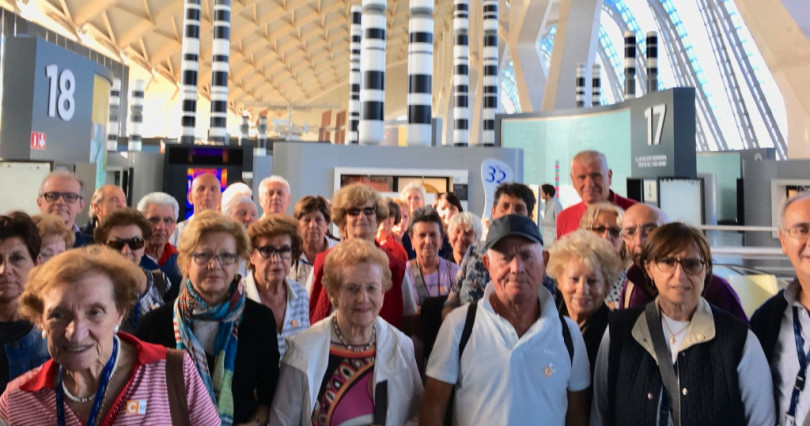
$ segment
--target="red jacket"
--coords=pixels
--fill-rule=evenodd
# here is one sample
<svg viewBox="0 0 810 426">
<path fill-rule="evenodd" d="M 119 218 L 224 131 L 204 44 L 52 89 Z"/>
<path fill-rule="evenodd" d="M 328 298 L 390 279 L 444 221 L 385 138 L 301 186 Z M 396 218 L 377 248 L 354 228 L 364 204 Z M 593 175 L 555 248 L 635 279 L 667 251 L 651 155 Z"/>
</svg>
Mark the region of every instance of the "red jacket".
<svg viewBox="0 0 810 426">
<path fill-rule="evenodd" d="M 563 236 L 578 229 L 581 217 L 587 209 L 587 207 L 584 202 L 580 202 L 561 211 L 557 217 L 556 227 L 557 239 L 559 239 Z M 610 190 L 608 202 L 626 210 L 631 206 L 637 203 L 637 201 L 623 197 Z"/>
<path fill-rule="evenodd" d="M 385 320 L 400 329 L 403 315 L 403 307 L 402 284 L 405 272 L 405 262 L 399 259 L 391 247 L 383 247 L 374 243 L 386 253 L 389 259 L 389 267 L 392 277 L 392 287 L 385 294 L 382 308 L 379 315 Z M 332 308 L 327 292 L 322 284 L 324 261 L 330 249 L 316 255 L 313 267 L 313 284 L 310 296 L 310 323 L 314 324 L 318 321 L 330 315 Z"/>
</svg>

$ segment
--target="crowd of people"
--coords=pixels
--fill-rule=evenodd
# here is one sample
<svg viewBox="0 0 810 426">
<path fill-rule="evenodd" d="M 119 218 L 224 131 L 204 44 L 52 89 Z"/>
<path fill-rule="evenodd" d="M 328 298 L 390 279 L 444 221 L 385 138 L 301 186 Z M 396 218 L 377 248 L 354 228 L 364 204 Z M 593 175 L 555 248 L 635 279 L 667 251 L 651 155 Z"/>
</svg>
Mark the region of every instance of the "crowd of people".
<svg viewBox="0 0 810 426">
<path fill-rule="evenodd" d="M 75 219 L 85 206 L 84 184 L 72 172 L 54 171 L 42 182 L 37 202 L 41 215 L 7 212 L 0 219 L 0 424 L 21 425 L 171 424 L 178 425 L 472 425 L 476 424 L 621 425 L 781 425 L 810 423 L 810 392 L 804 392 L 810 349 L 810 192 L 790 197 L 779 213 L 779 241 L 795 270 L 796 279 L 756 311 L 749 321 L 732 286 L 713 272 L 712 251 L 703 233 L 690 225 L 668 221 L 665 212 L 620 196 L 610 189 L 612 173 L 603 154 L 585 150 L 572 158 L 570 179 L 582 202 L 562 210 L 551 185 L 542 185 L 542 221 L 531 219 L 539 200 L 528 186 L 514 181 L 500 184 L 485 220 L 466 210 L 454 193 L 429 194 L 421 184 L 411 183 L 390 199 L 364 184 L 352 184 L 338 189 L 331 201 L 316 193 L 302 197 L 291 207 L 291 186 L 281 175 L 262 180 L 257 196 L 242 182 L 223 190 L 217 177 L 205 173 L 194 178 L 187 195 L 194 213 L 181 222 L 178 200 L 163 192 L 148 193 L 131 208 L 122 189 L 106 184 L 91 195 L 89 224 L 80 228 Z"/>
</svg>

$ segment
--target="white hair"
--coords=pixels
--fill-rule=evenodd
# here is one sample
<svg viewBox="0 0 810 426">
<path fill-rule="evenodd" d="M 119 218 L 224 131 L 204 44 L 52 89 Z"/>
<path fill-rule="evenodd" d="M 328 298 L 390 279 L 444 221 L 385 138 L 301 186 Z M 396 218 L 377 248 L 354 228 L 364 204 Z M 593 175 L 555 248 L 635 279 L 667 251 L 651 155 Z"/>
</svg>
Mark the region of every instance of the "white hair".
<svg viewBox="0 0 810 426">
<path fill-rule="evenodd" d="M 255 207 L 255 203 L 252 198 L 242 195 L 236 195 L 230 199 L 228 203 L 222 203 L 222 213 L 226 215 L 226 216 L 230 216 L 232 210 L 237 206 L 242 203 L 252 203 Z"/>
<path fill-rule="evenodd" d="M 224 206 L 230 202 L 234 198 L 238 196 L 242 196 L 252 198 L 253 193 L 251 188 L 244 183 L 240 182 L 236 182 L 228 186 L 222 193 L 221 201 L 221 205 Z"/>
<path fill-rule="evenodd" d="M 462 225 L 469 230 L 473 230 L 475 234 L 475 240 L 477 241 L 481 238 L 483 230 L 480 217 L 470 212 L 461 212 L 452 216 L 448 224 L 448 235 L 457 226 Z"/>
<path fill-rule="evenodd" d="M 423 199 L 426 203 L 426 191 L 424 187 L 421 183 L 411 182 L 404 187 L 400 192 L 400 198 L 407 201 L 407 195 L 410 191 L 415 190 L 419 191 Z"/>
<path fill-rule="evenodd" d="M 58 178 L 72 179 L 79 183 L 80 187 L 80 194 L 83 198 L 84 194 L 84 182 L 74 173 L 67 170 L 55 170 L 48 174 L 42 181 L 39 190 L 41 195 L 42 190 L 46 182 L 51 179 Z"/>
<path fill-rule="evenodd" d="M 150 204 L 161 206 L 168 206 L 172 207 L 175 219 L 177 219 L 179 215 L 179 206 L 177 200 L 169 194 L 162 192 L 152 192 L 141 198 L 137 205 L 138 210 L 145 215 Z"/>
<path fill-rule="evenodd" d="M 784 223 L 785 214 L 790 205 L 798 201 L 810 198 L 810 191 L 800 191 L 785 201 L 781 209 L 779 220 L 779 229 L 783 229 Z"/>
<path fill-rule="evenodd" d="M 262 191 L 263 193 L 262 189 L 267 185 L 274 182 L 278 182 L 282 184 L 287 188 L 288 192 L 290 191 L 290 186 L 288 181 L 284 178 L 278 175 L 271 175 L 260 182 L 259 190 L 261 195 Z"/>
</svg>

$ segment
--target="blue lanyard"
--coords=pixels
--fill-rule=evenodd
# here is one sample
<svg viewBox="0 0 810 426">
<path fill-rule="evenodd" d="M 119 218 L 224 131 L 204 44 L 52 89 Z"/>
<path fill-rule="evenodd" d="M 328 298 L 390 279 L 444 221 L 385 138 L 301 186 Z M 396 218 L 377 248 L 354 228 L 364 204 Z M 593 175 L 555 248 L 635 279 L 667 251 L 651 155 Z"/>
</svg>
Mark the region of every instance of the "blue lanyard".
<svg viewBox="0 0 810 426">
<path fill-rule="evenodd" d="M 795 415 L 799 397 L 805 386 L 808 361 L 810 358 L 810 353 L 806 354 L 803 352 L 804 340 L 801 334 L 802 329 L 799 318 L 799 313 L 798 309 L 795 305 L 793 308 L 793 322 L 794 334 L 799 365 L 799 370 L 791 397 L 790 405 L 787 413 L 787 418 L 791 423 L 795 423 Z"/>
<path fill-rule="evenodd" d="M 118 340 L 114 338 L 112 353 L 103 370 L 101 380 L 95 395 L 93 405 L 86 424 L 88 426 L 94 426 L 105 396 L 108 384 L 111 377 L 114 363 L 118 350 Z M 58 372 L 55 392 L 56 396 L 56 407 L 57 411 L 58 425 L 62 426 L 66 425 L 64 406 L 63 383 L 63 367 L 60 365 Z"/>
<path fill-rule="evenodd" d="M 134 330 L 136 328 L 140 318 L 141 310 L 140 300 L 143 296 L 139 291 L 137 300 L 134 308 L 131 312 L 129 320 Z"/>
</svg>

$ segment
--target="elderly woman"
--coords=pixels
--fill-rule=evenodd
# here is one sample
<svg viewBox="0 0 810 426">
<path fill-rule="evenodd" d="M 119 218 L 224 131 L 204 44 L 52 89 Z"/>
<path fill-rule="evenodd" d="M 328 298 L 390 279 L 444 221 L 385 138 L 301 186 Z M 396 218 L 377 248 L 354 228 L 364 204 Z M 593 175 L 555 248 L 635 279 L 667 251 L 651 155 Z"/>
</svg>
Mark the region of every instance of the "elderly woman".
<svg viewBox="0 0 810 426">
<path fill-rule="evenodd" d="M 413 182 L 406 185 L 400 192 L 400 199 L 406 202 L 409 215 L 413 215 L 414 211 L 425 206 L 427 194 L 424 186 L 420 183 Z M 406 231 L 402 236 L 402 244 L 408 255 L 408 259 L 413 259 L 416 255 L 411 242 L 410 237 Z M 404 229 L 409 229 L 409 227 Z"/>
<path fill-rule="evenodd" d="M 329 203 L 323 196 L 305 196 L 296 203 L 294 209 L 294 216 L 297 220 L 303 240 L 301 256 L 293 261 L 293 265 L 290 271 L 289 278 L 297 282 L 312 284 L 308 280 L 311 273 L 313 263 L 317 255 L 335 246 L 339 241 L 328 234 L 328 227 L 331 222 L 331 209 Z"/>
<path fill-rule="evenodd" d="M 758 340 L 745 323 L 708 303 L 701 295 L 711 274 L 712 264 L 708 242 L 700 231 L 682 223 L 674 222 L 660 227 L 649 235 L 641 254 L 644 268 L 658 290 L 658 296 L 646 306 L 613 311 L 597 357 L 594 381 L 594 407 L 590 424 L 659 424 L 663 421 L 671 424 L 732 425 L 774 425 L 775 421 L 770 369 Z"/>
<path fill-rule="evenodd" d="M 611 310 L 619 307 L 620 303 L 622 287 L 626 280 L 626 267 L 629 266 L 630 260 L 621 237 L 621 226 L 624 210 L 610 203 L 603 202 L 591 205 L 587 208 L 580 221 L 579 229 L 588 230 L 609 242 L 615 251 L 621 257 L 622 269 L 620 275 L 616 280 L 611 283 L 609 290 L 605 298 L 605 302 Z"/>
<path fill-rule="evenodd" d="M 148 269 L 140 265 L 144 255 L 145 243 L 151 236 L 152 226 L 140 212 L 133 208 L 125 208 L 108 214 L 96 227 L 94 233 L 94 240 L 115 250 L 140 267 L 141 272 L 138 276 L 138 300 L 121 326 L 121 330 L 133 334 L 141 318 L 147 313 L 165 304 L 166 295 L 173 285 L 164 273 L 159 269 Z"/>
<path fill-rule="evenodd" d="M 369 186 L 361 184 L 353 184 L 341 188 L 335 196 L 332 205 L 333 220 L 338 227 L 344 242 L 356 238 L 363 239 L 373 243 L 378 223 L 388 217 L 388 210 L 387 205 L 379 194 Z M 387 251 L 385 247 L 381 247 L 389 258 L 389 268 L 392 276 L 393 286 L 385 295 L 384 302 L 380 312 L 380 316 L 395 327 L 400 327 L 403 316 L 403 288 L 402 284 L 405 273 L 405 264 L 393 252 Z M 310 295 L 310 322 L 314 324 L 320 320 L 329 316 L 332 310 L 332 303 L 321 282 L 324 274 L 325 253 L 318 254 L 315 260 L 313 271 L 313 283 Z M 411 308 L 404 313 L 412 314 L 416 307 Z"/>
<path fill-rule="evenodd" d="M 258 209 L 255 202 L 249 197 L 242 195 L 237 195 L 231 198 L 230 198 L 228 203 L 223 205 L 223 213 L 232 219 L 242 224 L 246 228 L 256 221 L 258 220 Z"/>
<path fill-rule="evenodd" d="M 586 230 L 578 230 L 564 236 L 551 247 L 549 261 L 546 271 L 549 276 L 555 279 L 564 303 L 558 307 L 561 313 L 576 321 L 584 338 L 592 373 L 601 340 L 608 323 L 609 310 L 605 302 L 605 298 L 612 282 L 619 277 L 623 268 L 621 259 L 610 243 Z"/>
<path fill-rule="evenodd" d="M 218 416 L 189 356 L 182 352 L 146 343 L 118 330 L 128 310 L 136 303 L 141 270 L 130 261 L 108 248 L 96 245 L 62 253 L 31 273 L 20 303 L 20 315 L 40 326 L 53 359 L 11 382 L 0 400 L 0 423 L 18 425 L 166 424 L 170 418 L 173 424 L 217 424 Z"/>
<path fill-rule="evenodd" d="M 459 269 L 458 265 L 440 257 L 439 252 L 444 235 L 442 219 L 437 211 L 430 207 L 424 207 L 413 212 L 409 229 L 409 235 L 416 251 L 416 258 L 409 261 L 406 267 L 406 273 L 411 283 L 414 300 L 417 306 L 421 306 L 425 299 L 447 295 Z"/>
<path fill-rule="evenodd" d="M 250 255 L 250 242 L 243 226 L 215 210 L 198 213 L 189 222 L 179 241 L 179 265 L 187 281 L 174 305 L 166 305 L 151 312 L 142 319 L 136 334 L 147 341 L 188 351 L 192 358 L 224 425 L 253 422 L 263 425 L 266 421 L 275 390 L 279 363 L 276 326 L 273 312 L 260 304 L 246 298 L 237 273 L 239 262 Z"/>
<path fill-rule="evenodd" d="M 398 238 L 394 234 L 393 230 L 395 226 L 399 224 L 401 220 L 401 212 L 399 204 L 390 198 L 386 197 L 383 202 L 387 203 L 389 213 L 388 217 L 379 223 L 375 240 L 384 250 L 392 252 L 403 262 L 408 262 L 408 255 Z"/>
<path fill-rule="evenodd" d="M 481 238 L 482 232 L 482 225 L 479 217 L 471 212 L 463 212 L 451 217 L 447 230 L 449 242 L 452 248 L 453 260 L 456 265 L 460 265 L 470 245 Z"/>
<path fill-rule="evenodd" d="M 399 223 L 392 226 L 392 234 L 401 245 L 402 243 L 402 238 L 406 236 L 409 223 L 410 219 L 410 214 L 409 207 L 407 201 L 397 198 L 392 200 L 398 205 L 400 213 L 400 219 Z"/>
<path fill-rule="evenodd" d="M 371 424 L 397 426 L 416 418 L 423 389 L 414 356 L 411 340 L 379 316 L 384 294 L 392 285 L 388 256 L 371 242 L 361 238 L 354 238 L 338 245 L 326 255 L 323 283 L 336 311 L 307 330 L 291 338 L 283 361 L 279 386 L 286 391 L 279 393 L 273 403 L 270 425 L 282 425 Z"/>
<path fill-rule="evenodd" d="M 46 361 L 49 357 L 45 341 L 32 323 L 19 315 L 18 302 L 26 284 L 30 272 L 35 266 L 41 243 L 38 230 L 27 214 L 20 212 L 14 212 L 0 217 L 0 261 L 2 265 L 0 272 L 0 341 L 4 349 L 0 352 L 0 391 L 4 390 L 9 381 Z"/>
<path fill-rule="evenodd" d="M 44 214 L 46 215 L 34 215 L 31 218 L 36 225 L 39 232 L 41 243 L 39 254 L 37 258 L 37 263 L 40 264 L 44 263 L 51 258 L 67 250 L 67 248 L 72 248 L 75 242 L 75 234 L 65 224 L 63 219 L 56 215 Z"/>
<path fill-rule="evenodd" d="M 279 214 L 270 214 L 248 227 L 248 233 L 253 249 L 249 258 L 251 272 L 243 279 L 242 284 L 248 298 L 262 304 L 272 310 L 275 318 L 279 354 L 282 358 L 285 350 L 285 339 L 309 327 L 309 299 L 306 290 L 300 283 L 288 278 L 292 262 L 300 256 L 302 248 L 302 238 L 295 220 Z"/>
</svg>

